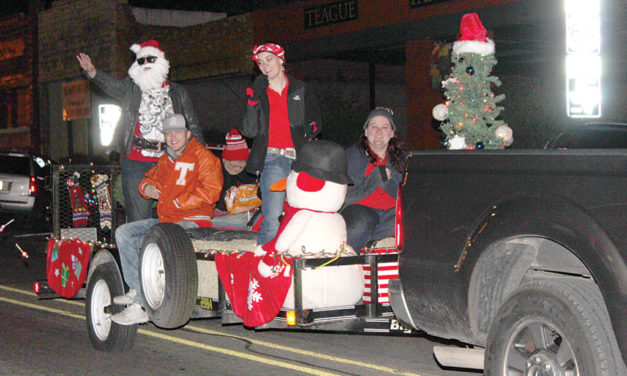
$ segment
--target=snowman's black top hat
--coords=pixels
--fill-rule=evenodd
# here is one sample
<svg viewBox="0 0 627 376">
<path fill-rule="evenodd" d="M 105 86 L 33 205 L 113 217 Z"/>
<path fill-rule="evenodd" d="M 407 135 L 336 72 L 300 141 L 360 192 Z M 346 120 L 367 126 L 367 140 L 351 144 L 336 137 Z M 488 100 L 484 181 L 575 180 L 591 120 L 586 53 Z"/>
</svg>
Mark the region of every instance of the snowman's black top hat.
<svg viewBox="0 0 627 376">
<path fill-rule="evenodd" d="M 338 144 L 334 142 L 326 140 L 314 140 L 304 145 L 299 151 L 295 160 L 292 165 L 292 170 L 299 172 L 303 171 L 317 179 L 334 182 L 340 184 L 354 184 L 347 173 L 347 158 L 344 149 Z"/>
</svg>

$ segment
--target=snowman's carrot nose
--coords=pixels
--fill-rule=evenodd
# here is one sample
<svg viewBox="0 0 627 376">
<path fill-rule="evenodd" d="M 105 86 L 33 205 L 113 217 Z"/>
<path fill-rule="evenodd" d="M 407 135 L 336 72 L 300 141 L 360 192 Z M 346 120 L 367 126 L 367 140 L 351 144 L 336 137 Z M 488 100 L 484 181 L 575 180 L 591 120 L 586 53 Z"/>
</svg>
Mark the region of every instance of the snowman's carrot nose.
<svg viewBox="0 0 627 376">
<path fill-rule="evenodd" d="M 273 191 L 285 191 L 286 189 L 286 184 L 287 178 L 284 178 L 274 183 L 270 186 L 270 190 Z"/>
</svg>

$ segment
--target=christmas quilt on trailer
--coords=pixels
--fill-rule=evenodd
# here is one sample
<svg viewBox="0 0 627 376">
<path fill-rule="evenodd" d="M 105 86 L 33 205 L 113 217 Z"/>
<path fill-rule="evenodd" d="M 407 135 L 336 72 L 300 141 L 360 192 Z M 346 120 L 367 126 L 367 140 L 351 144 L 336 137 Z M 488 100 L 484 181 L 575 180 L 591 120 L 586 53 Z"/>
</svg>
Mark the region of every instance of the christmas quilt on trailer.
<svg viewBox="0 0 627 376">
<path fill-rule="evenodd" d="M 47 257 L 46 272 L 48 284 L 56 293 L 65 298 L 70 298 L 74 297 L 84 284 L 87 274 L 88 265 L 92 246 L 79 240 L 66 241 L 50 239 L 47 246 Z"/>
</svg>

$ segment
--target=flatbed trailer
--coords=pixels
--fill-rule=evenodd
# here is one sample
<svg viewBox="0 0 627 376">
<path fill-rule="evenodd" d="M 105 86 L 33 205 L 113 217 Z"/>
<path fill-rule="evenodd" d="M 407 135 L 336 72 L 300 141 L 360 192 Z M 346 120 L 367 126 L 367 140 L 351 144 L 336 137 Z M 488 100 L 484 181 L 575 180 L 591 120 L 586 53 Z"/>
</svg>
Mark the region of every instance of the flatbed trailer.
<svg viewBox="0 0 627 376">
<path fill-rule="evenodd" d="M 282 308 L 273 320 L 253 329 L 264 330 L 330 331 L 337 332 L 410 335 L 414 332 L 399 324 L 392 311 L 387 294 L 387 277 L 379 277 L 378 272 L 382 265 L 393 268 L 398 266 L 398 252 L 393 248 L 374 248 L 363 252 L 359 256 L 314 258 L 297 258 L 293 260 L 294 308 Z M 111 321 L 109 317 L 125 307 L 113 304 L 113 296 L 124 294 L 124 285 L 114 248 L 103 248 L 95 252 L 90 263 L 86 284 L 73 299 L 86 299 L 86 313 L 90 342 L 95 348 L 106 351 L 125 351 L 133 346 L 138 325 L 122 326 Z M 242 320 L 233 311 L 215 267 L 215 255 L 219 252 L 235 252 L 231 250 L 205 249 L 194 247 L 191 255 L 195 263 L 195 278 L 186 279 L 194 283 L 192 304 L 184 302 L 164 302 L 153 309 L 148 308 L 153 323 L 161 328 L 176 329 L 186 324 L 189 320 L 206 319 L 220 319 L 223 325 L 241 324 Z M 332 307 L 303 308 L 303 274 L 318 267 L 333 267 L 360 264 L 366 271 L 364 298 L 358 304 Z M 211 235 L 218 234 L 222 238 L 231 236 L 252 238 L 257 234 L 246 231 L 224 230 L 209 228 L 183 230 L 179 225 L 162 223 L 155 226 L 148 234 L 165 230 L 174 238 L 194 244 L 206 244 L 208 239 L 215 247 L 221 244 Z M 40 280 L 38 294 L 41 299 L 61 297 L 47 287 L 47 280 Z M 166 261 L 156 273 L 167 277 L 169 267 L 181 268 L 181 265 L 170 265 Z M 170 294 L 165 291 L 171 287 L 165 287 L 163 299 Z M 145 242 L 141 249 L 151 246 Z M 183 246 L 182 253 L 190 251 Z M 180 308 L 187 305 L 192 309 Z M 188 283 L 185 289 L 191 289 Z M 146 288 L 155 291 L 159 289 Z"/>
<path fill-rule="evenodd" d="M 358 256 L 311 258 L 293 258 L 293 307 L 281 309 L 273 320 L 254 328 L 256 330 L 288 330 L 410 335 L 414 333 L 396 320 L 389 302 L 387 286 L 390 279 L 398 278 L 398 252 L 393 239 L 386 239 L 377 245 L 361 250 Z M 154 226 L 145 237 L 140 260 L 140 278 L 149 314 L 153 323 L 162 328 L 177 329 L 193 319 L 220 319 L 223 325 L 240 324 L 244 321 L 234 313 L 215 266 L 215 254 L 222 252 L 252 252 L 256 245 L 256 232 L 245 230 L 234 230 L 214 228 L 183 229 L 176 224 L 161 223 Z M 111 321 L 110 317 L 125 308 L 113 303 L 113 297 L 124 294 L 125 290 L 117 249 L 113 243 L 118 214 L 113 203 L 113 228 L 95 231 L 96 240 L 92 250 L 85 285 L 70 299 L 84 299 L 90 343 L 97 349 L 114 352 L 127 350 L 134 346 L 138 325 L 122 326 Z M 364 295 L 357 304 L 326 307 L 303 307 L 303 275 L 320 267 L 330 268 L 357 265 L 364 269 Z M 90 232 L 87 228 L 73 228 L 69 222 L 69 201 L 61 193 L 66 180 L 77 173 L 88 184 L 87 178 L 95 173 L 102 173 L 114 178 L 119 173 L 113 166 L 70 165 L 55 167 L 53 205 L 54 234 L 57 239 L 73 239 L 72 234 L 79 238 Z M 36 281 L 36 293 L 41 300 L 61 297 L 50 288 L 46 279 Z M 151 257 L 144 258 L 144 252 L 150 252 Z"/>
</svg>

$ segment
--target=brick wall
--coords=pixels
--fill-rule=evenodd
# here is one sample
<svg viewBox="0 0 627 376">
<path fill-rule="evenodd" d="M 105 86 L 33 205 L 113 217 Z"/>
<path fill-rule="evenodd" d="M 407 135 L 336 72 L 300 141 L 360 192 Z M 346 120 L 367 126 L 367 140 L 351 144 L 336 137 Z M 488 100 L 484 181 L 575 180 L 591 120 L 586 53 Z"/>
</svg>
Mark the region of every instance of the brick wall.
<svg viewBox="0 0 627 376">
<path fill-rule="evenodd" d="M 134 43 L 140 43 L 149 39 L 157 39 L 171 64 L 170 79 L 177 81 L 187 81 L 203 78 L 250 72 L 253 67 L 247 58 L 252 41 L 252 30 L 248 15 L 233 17 L 185 28 L 149 26 L 137 24 L 131 12 L 127 0 L 59 0 L 52 3 L 52 8 L 40 14 L 40 83 L 73 78 L 81 73 L 75 57 L 77 52 L 82 51 L 90 55 L 96 67 L 119 77 L 125 76 L 134 56 L 129 47 Z"/>
<path fill-rule="evenodd" d="M 0 124 L 0 149 L 29 149 L 31 145 L 30 128 L 33 121 L 32 53 L 33 39 L 30 34 L 28 17 L 20 15 L 0 19 L 0 102 L 0 111 L 5 112 L 2 117 L 3 124 Z"/>
<path fill-rule="evenodd" d="M 151 39 L 158 40 L 170 63 L 170 78 L 174 81 L 187 81 L 215 77 L 251 73 L 254 66 L 250 57 L 253 35 L 249 14 L 241 16 L 231 17 L 211 22 L 183 28 L 169 27 L 140 26 L 141 32 L 138 42 Z"/>
<path fill-rule="evenodd" d="M 40 37 L 39 46 L 39 79 L 42 83 L 73 78 L 80 75 L 80 68 L 76 60 L 76 54 L 81 51 L 89 54 L 98 69 L 102 69 L 114 75 L 123 75 L 128 68 L 128 63 L 124 64 L 121 62 L 130 60 L 132 53 L 127 49 L 136 36 L 136 31 L 128 16 L 130 12 L 126 0 L 94 0 L 88 1 L 78 0 L 59 0 L 52 3 L 52 8 L 39 14 L 39 24 Z M 126 49 L 119 49 L 118 45 L 127 45 Z"/>
</svg>

